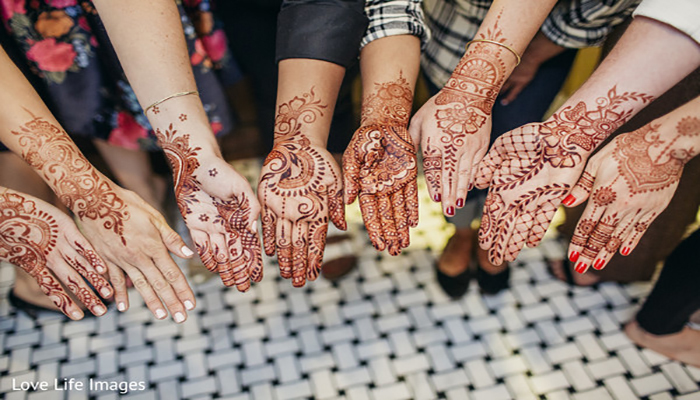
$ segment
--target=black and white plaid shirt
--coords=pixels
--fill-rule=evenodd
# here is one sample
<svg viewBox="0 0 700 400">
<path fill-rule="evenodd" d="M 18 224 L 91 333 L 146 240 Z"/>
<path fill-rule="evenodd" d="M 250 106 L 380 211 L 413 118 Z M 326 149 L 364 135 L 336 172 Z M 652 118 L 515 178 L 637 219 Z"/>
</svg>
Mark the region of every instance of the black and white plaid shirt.
<svg viewBox="0 0 700 400">
<path fill-rule="evenodd" d="M 374 40 L 389 36 L 406 34 L 416 36 L 420 38 L 423 45 L 427 43 L 430 37 L 430 33 L 426 26 L 421 5 L 423 0 L 366 0 L 365 7 L 365 13 L 369 19 L 369 25 L 361 44 L 361 48 Z"/>
<path fill-rule="evenodd" d="M 424 48 L 421 63 L 423 70 L 434 84 L 441 86 L 445 84 L 463 54 L 466 43 L 474 38 L 493 1 L 491 0 L 424 0 L 424 6 L 427 25 L 431 32 L 432 38 Z M 641 0 L 560 0 L 543 23 L 541 30 L 552 42 L 567 48 L 579 48 L 600 45 L 614 26 L 624 21 L 634 10 Z"/>
</svg>

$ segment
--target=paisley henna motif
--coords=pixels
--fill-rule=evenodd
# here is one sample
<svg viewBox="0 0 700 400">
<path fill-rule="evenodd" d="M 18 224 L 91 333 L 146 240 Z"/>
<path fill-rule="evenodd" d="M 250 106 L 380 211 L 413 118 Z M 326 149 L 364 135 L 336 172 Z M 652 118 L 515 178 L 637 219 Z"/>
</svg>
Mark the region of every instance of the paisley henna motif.
<svg viewBox="0 0 700 400">
<path fill-rule="evenodd" d="M 171 166 L 172 171 L 175 184 L 175 193 L 179 210 L 185 219 L 191 212 L 190 205 L 199 202 L 194 194 L 200 190 L 201 183 L 197 179 L 194 173 L 200 164 L 197 158 L 200 147 L 191 147 L 189 143 L 189 134 L 180 135 L 171 123 L 164 133 L 159 128 L 154 131 L 162 148 Z"/>
<path fill-rule="evenodd" d="M 41 172 L 64 204 L 80 218 L 101 221 L 104 228 L 112 231 L 120 237 L 123 244 L 126 245 L 123 222 L 129 218 L 124 201 L 116 195 L 111 183 L 102 178 L 83 155 L 79 151 L 61 128 L 38 117 L 28 122 L 17 131 L 11 132 L 19 137 L 19 144 L 23 147 L 22 156 L 30 165 Z"/>
</svg>

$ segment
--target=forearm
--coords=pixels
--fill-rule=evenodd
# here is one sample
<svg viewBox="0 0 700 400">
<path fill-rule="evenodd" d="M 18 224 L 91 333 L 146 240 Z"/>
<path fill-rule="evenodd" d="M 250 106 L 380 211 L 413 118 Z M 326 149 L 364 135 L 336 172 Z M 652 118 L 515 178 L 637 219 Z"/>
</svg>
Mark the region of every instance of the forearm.
<svg viewBox="0 0 700 400">
<path fill-rule="evenodd" d="M 362 126 L 380 125 L 407 126 L 411 111 L 413 95 L 419 69 L 420 51 L 420 38 L 410 35 L 399 35 L 378 39 L 368 44 L 362 50 L 360 59 L 363 93 L 362 116 Z"/>
<path fill-rule="evenodd" d="M 523 63 L 526 61 L 540 65 L 549 60 L 562 53 L 567 49 L 553 42 L 549 39 L 539 30 L 531 42 L 527 47 L 523 55 Z"/>
<path fill-rule="evenodd" d="M 279 72 L 277 99 L 277 109 L 275 125 L 275 143 L 303 135 L 314 145 L 325 148 L 328 137 L 334 109 L 340 87 L 346 70 L 340 65 L 324 61 L 309 59 L 295 58 L 280 61 L 278 66 Z M 300 120 L 295 120 L 294 111 L 299 111 Z"/>
<path fill-rule="evenodd" d="M 109 0 L 96 0 L 95 4 L 128 79 L 139 101 L 144 108 L 173 94 L 190 92 L 198 90 L 193 75 L 179 12 L 173 0 L 153 0 L 146 2 L 138 0 L 125 0 L 117 2 Z M 189 141 L 193 147 L 200 147 L 202 154 L 220 155 L 220 151 L 212 131 L 201 101 L 197 95 L 187 95 L 170 99 L 145 113 L 154 129 L 164 131 L 172 124 L 178 125 L 183 114 L 187 120 L 187 130 L 179 129 L 176 136 L 190 134 Z"/>
</svg>

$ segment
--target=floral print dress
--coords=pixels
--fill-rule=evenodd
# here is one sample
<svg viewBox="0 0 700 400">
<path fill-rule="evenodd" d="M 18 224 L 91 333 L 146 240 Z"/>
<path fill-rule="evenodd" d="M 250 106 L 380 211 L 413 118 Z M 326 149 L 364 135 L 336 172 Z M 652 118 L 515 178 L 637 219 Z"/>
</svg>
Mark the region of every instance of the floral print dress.
<svg viewBox="0 0 700 400">
<path fill-rule="evenodd" d="M 10 45 L 16 46 L 21 59 L 14 61 L 27 63 L 22 68 L 40 79 L 29 80 L 44 86 L 37 89 L 58 120 L 70 134 L 105 140 L 114 145 L 135 150 L 157 150 L 155 138 L 132 89 L 127 82 L 104 28 L 91 1 L 83 0 L 0 0 L 0 16 L 7 32 L 11 36 Z M 223 87 L 240 79 L 240 73 L 229 54 L 225 34 L 214 18 L 211 9 L 211 0 L 174 0 L 178 4 L 195 77 L 202 101 L 215 134 L 227 132 L 232 128 L 232 120 Z"/>
</svg>

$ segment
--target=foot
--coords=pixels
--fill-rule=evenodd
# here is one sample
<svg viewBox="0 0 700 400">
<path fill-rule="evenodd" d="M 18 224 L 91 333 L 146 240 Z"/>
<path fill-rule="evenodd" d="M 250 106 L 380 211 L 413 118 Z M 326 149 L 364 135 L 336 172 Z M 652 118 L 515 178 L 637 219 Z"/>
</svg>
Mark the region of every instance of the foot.
<svg viewBox="0 0 700 400">
<path fill-rule="evenodd" d="M 457 276 L 467 270 L 471 261 L 474 231 L 470 229 L 457 229 L 455 233 L 449 240 L 438 261 L 438 269 L 443 273 L 451 277 Z"/>
<path fill-rule="evenodd" d="M 695 367 L 700 367 L 700 331 L 685 327 L 678 333 L 666 335 L 654 335 L 645 331 L 637 322 L 633 320 L 625 326 L 625 335 L 636 344 L 642 347 L 650 349 L 667 357 Z"/>
<path fill-rule="evenodd" d="M 597 276 L 591 273 L 586 273 L 582 274 L 572 271 L 573 280 L 573 284 L 577 286 L 591 286 L 600 282 L 600 277 Z M 560 280 L 567 283 L 567 277 L 564 271 L 565 265 L 563 260 L 550 260 L 549 263 L 552 272 L 555 277 Z"/>
</svg>

